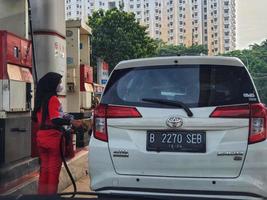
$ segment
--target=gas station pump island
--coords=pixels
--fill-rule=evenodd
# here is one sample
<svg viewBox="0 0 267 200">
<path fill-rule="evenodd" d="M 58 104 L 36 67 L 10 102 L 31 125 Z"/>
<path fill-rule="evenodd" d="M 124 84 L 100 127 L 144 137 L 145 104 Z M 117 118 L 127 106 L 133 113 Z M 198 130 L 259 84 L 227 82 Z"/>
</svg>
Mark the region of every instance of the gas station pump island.
<svg viewBox="0 0 267 200">
<path fill-rule="evenodd" d="M 90 62 L 92 49 L 90 44 L 91 30 L 83 20 L 75 20 L 65 21 L 65 0 L 18 0 L 14 1 L 6 0 L 0 0 L 0 178 L 0 194 L 5 192 L 11 188 L 6 189 L 5 186 L 30 174 L 39 170 L 38 159 L 32 157 L 38 156 L 35 139 L 37 127 L 32 124 L 31 115 L 33 104 L 35 84 L 38 79 L 49 72 L 55 72 L 59 73 L 63 76 L 62 80 L 65 88 L 59 95 L 62 104 L 63 110 L 74 115 L 76 119 L 89 119 L 91 115 L 93 98 L 102 94 L 107 77 L 103 78 L 99 73 L 107 75 L 108 65 L 102 60 L 98 61 L 98 69 L 91 67 Z M 88 145 L 89 138 L 88 133 L 81 130 L 77 135 L 75 147 L 82 148 Z M 97 79 L 94 83 L 93 70 L 97 70 Z"/>
</svg>

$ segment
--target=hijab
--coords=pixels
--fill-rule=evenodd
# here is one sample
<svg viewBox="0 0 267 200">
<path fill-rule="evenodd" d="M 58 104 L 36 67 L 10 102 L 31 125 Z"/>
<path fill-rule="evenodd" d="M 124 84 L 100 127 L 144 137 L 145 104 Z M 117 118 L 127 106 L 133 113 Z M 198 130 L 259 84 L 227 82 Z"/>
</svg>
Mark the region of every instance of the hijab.
<svg viewBox="0 0 267 200">
<path fill-rule="evenodd" d="M 60 83 L 62 77 L 63 76 L 59 74 L 54 72 L 49 72 L 41 78 L 38 82 L 36 90 L 34 105 L 35 106 L 33 112 L 33 120 L 36 121 L 37 121 L 37 112 L 42 108 L 43 115 L 42 116 L 43 120 L 45 120 L 48 114 L 48 105 L 49 99 L 53 96 L 57 96 L 57 87 Z"/>
</svg>

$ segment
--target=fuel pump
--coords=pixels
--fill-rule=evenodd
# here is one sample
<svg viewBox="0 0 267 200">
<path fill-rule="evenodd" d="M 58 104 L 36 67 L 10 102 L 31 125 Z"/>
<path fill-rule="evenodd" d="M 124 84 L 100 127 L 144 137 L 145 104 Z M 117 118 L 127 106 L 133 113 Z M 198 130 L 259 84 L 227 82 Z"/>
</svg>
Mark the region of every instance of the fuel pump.
<svg viewBox="0 0 267 200">
<path fill-rule="evenodd" d="M 1 147 L 0 152 L 0 164 L 7 164 L 14 161 L 30 156 L 31 148 L 31 136 L 30 132 L 31 132 L 30 114 L 32 102 L 33 79 L 32 76 L 32 45 L 30 41 L 6 31 L 0 31 L 0 92 L 0 134 Z"/>
</svg>

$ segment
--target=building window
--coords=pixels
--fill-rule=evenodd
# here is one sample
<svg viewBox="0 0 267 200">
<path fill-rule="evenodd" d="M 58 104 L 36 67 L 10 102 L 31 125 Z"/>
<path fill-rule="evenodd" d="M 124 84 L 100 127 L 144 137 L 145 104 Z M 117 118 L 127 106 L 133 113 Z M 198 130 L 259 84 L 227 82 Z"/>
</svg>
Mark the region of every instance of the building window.
<svg viewBox="0 0 267 200">
<path fill-rule="evenodd" d="M 115 8 L 116 7 L 116 3 L 114 2 L 108 2 L 108 5 L 109 9 Z"/>
</svg>

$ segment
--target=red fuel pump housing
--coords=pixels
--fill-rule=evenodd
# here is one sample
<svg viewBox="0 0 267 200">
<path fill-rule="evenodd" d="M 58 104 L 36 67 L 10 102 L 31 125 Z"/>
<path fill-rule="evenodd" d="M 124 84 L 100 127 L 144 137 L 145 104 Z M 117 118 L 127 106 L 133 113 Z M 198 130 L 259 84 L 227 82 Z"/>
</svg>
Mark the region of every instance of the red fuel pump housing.
<svg viewBox="0 0 267 200">
<path fill-rule="evenodd" d="M 87 84 L 93 84 L 93 68 L 88 65 L 82 64 L 80 67 L 80 91 L 87 91 L 88 89 L 86 87 Z"/>
<path fill-rule="evenodd" d="M 32 66 L 32 49 L 31 51 L 32 46 L 31 41 L 19 37 L 9 32 L 5 31 L 0 31 L 0 79 L 8 79 L 7 67 L 7 63 L 17 65 L 23 67 L 31 68 Z"/>
</svg>

